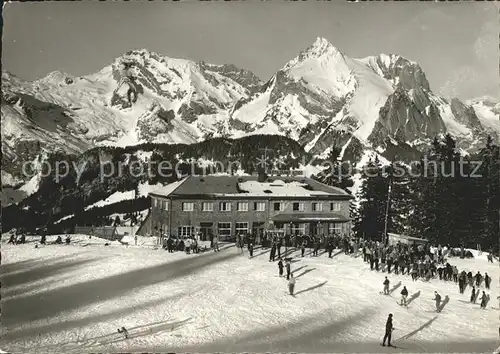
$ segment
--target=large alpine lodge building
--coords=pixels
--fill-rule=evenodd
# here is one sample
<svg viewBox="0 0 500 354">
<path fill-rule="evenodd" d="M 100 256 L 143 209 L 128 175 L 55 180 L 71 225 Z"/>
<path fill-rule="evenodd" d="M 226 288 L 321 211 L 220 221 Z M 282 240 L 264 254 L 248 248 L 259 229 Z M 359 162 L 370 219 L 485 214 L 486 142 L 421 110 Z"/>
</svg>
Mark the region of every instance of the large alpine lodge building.
<svg viewBox="0 0 500 354">
<path fill-rule="evenodd" d="M 238 234 L 249 233 L 255 235 L 257 243 L 264 231 L 278 231 L 291 235 L 313 235 L 348 234 L 351 228 L 349 215 L 350 205 L 353 196 L 341 189 L 323 184 L 310 178 L 298 176 L 251 176 L 209 175 L 207 176 L 190 176 L 161 188 L 150 194 L 152 202 L 149 218 L 150 224 L 148 228 L 153 236 L 168 235 L 183 237 L 199 235 L 201 240 L 209 240 L 212 235 L 219 235 L 221 240 L 234 238 Z"/>
</svg>

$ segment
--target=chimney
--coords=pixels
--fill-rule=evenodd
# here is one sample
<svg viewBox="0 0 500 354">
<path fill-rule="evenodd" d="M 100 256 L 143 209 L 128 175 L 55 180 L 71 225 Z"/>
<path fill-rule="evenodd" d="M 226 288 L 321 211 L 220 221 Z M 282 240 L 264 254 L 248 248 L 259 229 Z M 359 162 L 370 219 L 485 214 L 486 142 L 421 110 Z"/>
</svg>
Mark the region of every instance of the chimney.
<svg viewBox="0 0 500 354">
<path fill-rule="evenodd" d="M 260 171 L 258 174 L 258 182 L 262 183 L 266 181 L 268 177 L 268 176 L 264 171 Z"/>
</svg>

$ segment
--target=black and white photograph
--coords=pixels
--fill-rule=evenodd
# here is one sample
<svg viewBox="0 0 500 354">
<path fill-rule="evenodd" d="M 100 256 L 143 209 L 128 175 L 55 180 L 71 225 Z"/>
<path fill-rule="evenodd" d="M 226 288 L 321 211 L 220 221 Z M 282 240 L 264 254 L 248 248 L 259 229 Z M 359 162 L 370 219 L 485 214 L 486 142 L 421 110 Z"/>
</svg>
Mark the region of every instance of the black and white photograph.
<svg viewBox="0 0 500 354">
<path fill-rule="evenodd" d="M 266 353 L 500 353 L 500 155 L 499 6 L 497 2 L 236 0 L 232 1 L 94 1 L 6 2 L 2 3 L 1 160 L 1 320 L 0 353 L 121 353 L 125 352 Z"/>
</svg>

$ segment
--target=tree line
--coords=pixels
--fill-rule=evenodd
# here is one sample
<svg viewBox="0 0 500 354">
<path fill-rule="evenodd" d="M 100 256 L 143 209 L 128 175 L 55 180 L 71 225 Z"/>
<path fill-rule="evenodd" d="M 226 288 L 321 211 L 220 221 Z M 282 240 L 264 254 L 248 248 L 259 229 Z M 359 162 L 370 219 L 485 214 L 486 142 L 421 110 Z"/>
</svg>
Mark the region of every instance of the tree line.
<svg viewBox="0 0 500 354">
<path fill-rule="evenodd" d="M 238 139 L 216 138 L 193 144 L 158 144 L 150 143 L 126 147 L 97 147 L 78 155 L 74 155 L 55 152 L 49 156 L 43 167 L 43 174 L 36 192 L 18 204 L 12 204 L 2 209 L 3 217 L 2 230 L 7 231 L 13 228 L 24 228 L 32 232 L 41 227 L 46 227 L 51 232 L 61 232 L 81 224 L 100 225 L 107 225 L 111 222 L 109 215 L 119 213 L 136 213 L 149 207 L 149 198 L 141 198 L 138 193 L 139 185 L 147 182 L 151 185 L 171 183 L 186 175 L 235 171 L 239 168 L 249 174 L 257 171 L 259 158 L 266 152 L 270 166 L 278 160 L 287 168 L 298 168 L 300 162 L 312 160 L 300 144 L 289 138 L 276 135 L 255 135 Z M 85 210 L 86 207 L 106 198 L 116 192 L 125 192 L 136 190 L 137 199 L 117 203 L 104 207 Z M 154 168 L 164 161 L 175 167 L 175 171 L 168 171 L 163 175 Z M 101 178 L 108 170 L 116 171 L 105 178 Z M 75 216 L 58 223 L 61 218 L 70 215 Z M 149 173 L 149 166 L 153 165 L 153 173 Z M 140 156 L 149 156 L 144 159 Z"/>
<path fill-rule="evenodd" d="M 493 143 L 492 137 L 488 137 L 484 146 L 474 156 L 461 156 L 454 140 L 449 134 L 440 139 L 435 138 L 430 148 L 420 159 L 409 164 L 394 160 L 388 164 L 382 164 L 377 157 L 370 159 L 360 172 L 361 184 L 357 194 L 358 208 L 352 208 L 353 230 L 357 236 L 372 239 L 382 240 L 385 231 L 427 239 L 436 244 L 471 247 L 480 244 L 483 250 L 493 247 L 497 249 L 499 245 L 500 189 L 500 165 L 499 146 Z M 344 170 L 341 175 L 338 169 L 325 171 L 316 177 L 325 183 L 343 188 L 353 185 L 353 177 Z M 339 149 L 333 148 L 332 158 L 336 157 Z"/>
</svg>

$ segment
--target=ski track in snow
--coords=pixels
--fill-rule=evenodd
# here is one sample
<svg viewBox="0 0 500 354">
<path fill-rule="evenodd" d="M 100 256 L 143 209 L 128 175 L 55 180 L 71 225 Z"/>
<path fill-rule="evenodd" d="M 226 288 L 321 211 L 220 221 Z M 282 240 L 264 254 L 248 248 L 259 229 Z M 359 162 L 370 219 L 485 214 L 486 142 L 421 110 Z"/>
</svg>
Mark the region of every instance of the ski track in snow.
<svg viewBox="0 0 500 354">
<path fill-rule="evenodd" d="M 268 262 L 269 253 L 259 248 L 255 250 L 253 259 L 249 259 L 247 249 L 242 255 L 238 249 L 230 247 L 218 253 L 188 255 L 178 252 L 173 254 L 147 247 L 101 246 L 105 241 L 94 237 L 90 240 L 75 237 L 76 244 L 68 246 L 49 245 L 35 249 L 32 243 L 16 246 L 6 245 L 4 236 L 2 273 L 3 277 L 3 320 L 5 330 L 0 347 L 8 351 L 64 352 L 85 351 L 167 351 L 188 349 L 204 351 L 253 351 L 372 352 L 378 351 L 451 352 L 493 351 L 498 345 L 498 314 L 496 299 L 498 292 L 498 264 L 487 263 L 485 254 L 474 260 L 450 259 L 461 269 L 486 272 L 492 277 L 491 299 L 486 311 L 467 303 L 470 291 L 460 295 L 456 284 L 437 280 L 412 282 L 408 276 L 389 275 L 392 287 L 402 281 L 390 298 L 380 294 L 385 273 L 372 271 L 362 260 L 334 251 L 335 258 L 306 256 L 291 265 L 297 279 L 295 298 L 288 295 L 286 281 L 277 276 L 277 264 Z M 379 347 L 388 313 L 395 314 L 393 340 L 398 349 Z M 421 292 L 406 310 L 395 303 L 404 284 L 411 294 Z M 451 299 L 441 313 L 434 313 L 433 290 L 438 290 L 443 298 L 448 295 Z M 13 305 L 32 301 L 29 315 Z M 126 340 L 116 330 L 123 326 L 128 327 L 131 338 Z M 436 342 L 457 344 L 440 348 Z M 485 344 L 475 344 L 474 340 L 482 340 Z M 75 306 L 65 306 L 68 300 Z M 140 270 L 136 277 L 129 275 Z M 63 296 L 67 290 L 69 298 Z"/>
</svg>

